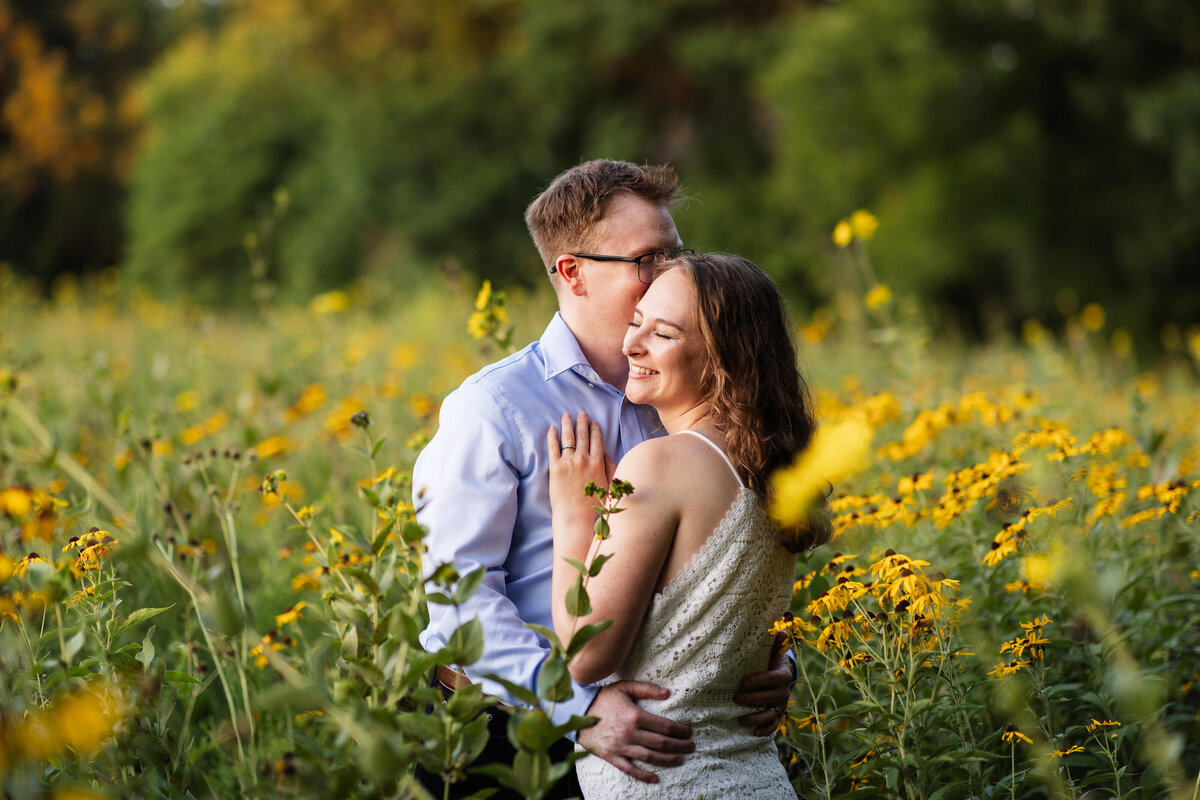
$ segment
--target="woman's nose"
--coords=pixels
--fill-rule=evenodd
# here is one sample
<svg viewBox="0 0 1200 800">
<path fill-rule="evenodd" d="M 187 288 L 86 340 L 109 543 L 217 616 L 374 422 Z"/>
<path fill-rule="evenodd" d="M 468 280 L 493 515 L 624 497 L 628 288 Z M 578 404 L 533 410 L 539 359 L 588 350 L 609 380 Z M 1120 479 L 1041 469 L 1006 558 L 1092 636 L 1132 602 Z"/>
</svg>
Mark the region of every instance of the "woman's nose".
<svg viewBox="0 0 1200 800">
<path fill-rule="evenodd" d="M 624 355 L 631 356 L 641 351 L 640 339 L 637 329 L 630 327 L 626 334 L 623 343 L 622 351 Z"/>
</svg>

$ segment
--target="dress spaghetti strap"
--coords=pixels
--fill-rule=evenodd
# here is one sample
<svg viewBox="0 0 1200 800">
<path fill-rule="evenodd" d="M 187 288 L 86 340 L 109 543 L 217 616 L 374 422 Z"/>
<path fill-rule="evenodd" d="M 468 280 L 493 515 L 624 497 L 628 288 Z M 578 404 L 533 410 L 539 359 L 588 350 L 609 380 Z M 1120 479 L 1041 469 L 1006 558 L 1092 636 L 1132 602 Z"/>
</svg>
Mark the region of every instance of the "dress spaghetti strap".
<svg viewBox="0 0 1200 800">
<path fill-rule="evenodd" d="M 688 433 L 700 438 L 716 451 L 722 458 L 730 468 L 738 482 L 740 487 L 745 488 L 745 485 L 733 464 L 723 449 L 705 435 L 694 430 L 686 429 L 680 433 Z"/>
</svg>

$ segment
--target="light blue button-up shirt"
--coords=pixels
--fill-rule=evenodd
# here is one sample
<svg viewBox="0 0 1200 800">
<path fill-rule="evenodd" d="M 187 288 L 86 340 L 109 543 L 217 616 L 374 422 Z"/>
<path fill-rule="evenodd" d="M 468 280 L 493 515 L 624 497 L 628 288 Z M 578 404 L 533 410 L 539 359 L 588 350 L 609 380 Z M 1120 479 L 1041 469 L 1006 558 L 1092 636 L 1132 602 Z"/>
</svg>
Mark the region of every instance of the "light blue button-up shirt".
<svg viewBox="0 0 1200 800">
<path fill-rule="evenodd" d="M 653 409 L 628 402 L 622 391 L 603 381 L 589 365 L 570 329 L 557 312 L 539 341 L 473 375 L 445 399 L 440 410 L 440 428 L 414 465 L 413 483 L 418 522 L 428 528 L 426 574 L 441 563 L 451 562 L 462 575 L 482 564 L 488 570 L 480 588 L 458 613 L 452 606 L 430 604 L 430 625 L 420 638 L 430 652 L 442 648 L 459 624 L 475 617 L 482 622 L 485 641 L 483 657 L 464 671 L 489 694 L 516 702 L 500 684 L 480 677 L 492 673 L 534 690 L 539 667 L 548 652 L 548 643 L 524 625 L 528 622 L 553 627 L 551 604 L 553 547 L 546 434 L 551 425 L 560 425 L 562 414 L 584 412 L 600 424 L 607 454 L 616 462 L 637 443 L 663 432 Z M 576 684 L 573 699 L 555 705 L 553 720 L 561 725 L 573 714 L 585 714 L 598 689 Z"/>
</svg>

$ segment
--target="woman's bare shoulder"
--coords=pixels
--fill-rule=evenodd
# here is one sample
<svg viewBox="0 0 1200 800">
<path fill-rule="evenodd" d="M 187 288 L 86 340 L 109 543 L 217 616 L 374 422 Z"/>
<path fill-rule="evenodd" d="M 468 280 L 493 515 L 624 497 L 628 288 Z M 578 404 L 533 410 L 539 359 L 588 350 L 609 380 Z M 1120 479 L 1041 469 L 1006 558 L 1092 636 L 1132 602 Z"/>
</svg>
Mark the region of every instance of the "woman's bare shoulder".
<svg viewBox="0 0 1200 800">
<path fill-rule="evenodd" d="M 714 459 L 715 453 L 705 442 L 694 436 L 672 435 L 647 440 L 637 445 L 628 452 L 617 466 L 616 477 L 629 481 L 637 485 L 635 478 L 657 485 L 683 476 L 698 477 L 711 469 L 728 469 L 718 457 Z"/>
</svg>

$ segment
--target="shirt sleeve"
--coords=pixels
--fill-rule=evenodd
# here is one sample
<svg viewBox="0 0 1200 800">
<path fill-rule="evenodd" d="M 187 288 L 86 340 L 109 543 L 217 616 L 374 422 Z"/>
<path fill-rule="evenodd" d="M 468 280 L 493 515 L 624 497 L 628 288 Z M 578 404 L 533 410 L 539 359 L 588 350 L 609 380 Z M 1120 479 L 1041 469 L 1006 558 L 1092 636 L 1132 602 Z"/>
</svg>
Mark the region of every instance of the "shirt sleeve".
<svg viewBox="0 0 1200 800">
<path fill-rule="evenodd" d="M 442 563 L 451 563 L 461 575 L 482 566 L 487 570 L 480 589 L 460 607 L 429 604 L 430 623 L 420 639 L 429 652 L 441 649 L 459 625 L 474 618 L 482 622 L 484 645 L 482 658 L 463 669 L 472 680 L 481 683 L 485 692 L 513 704 L 520 704 L 499 683 L 481 677 L 490 673 L 535 690 L 538 670 L 549 651 L 544 641 L 525 625 L 515 604 L 507 597 L 505 564 L 512 546 L 517 515 L 521 455 L 514 448 L 536 446 L 541 442 L 518 443 L 501 407 L 485 388 L 467 383 L 446 398 L 440 411 L 439 430 L 419 456 L 413 471 L 414 502 L 418 521 L 427 528 L 425 570 L 427 576 Z M 559 725 L 573 714 L 584 714 L 594 698 L 597 688 L 575 685 L 575 697 L 554 707 L 552 718 Z"/>
</svg>

